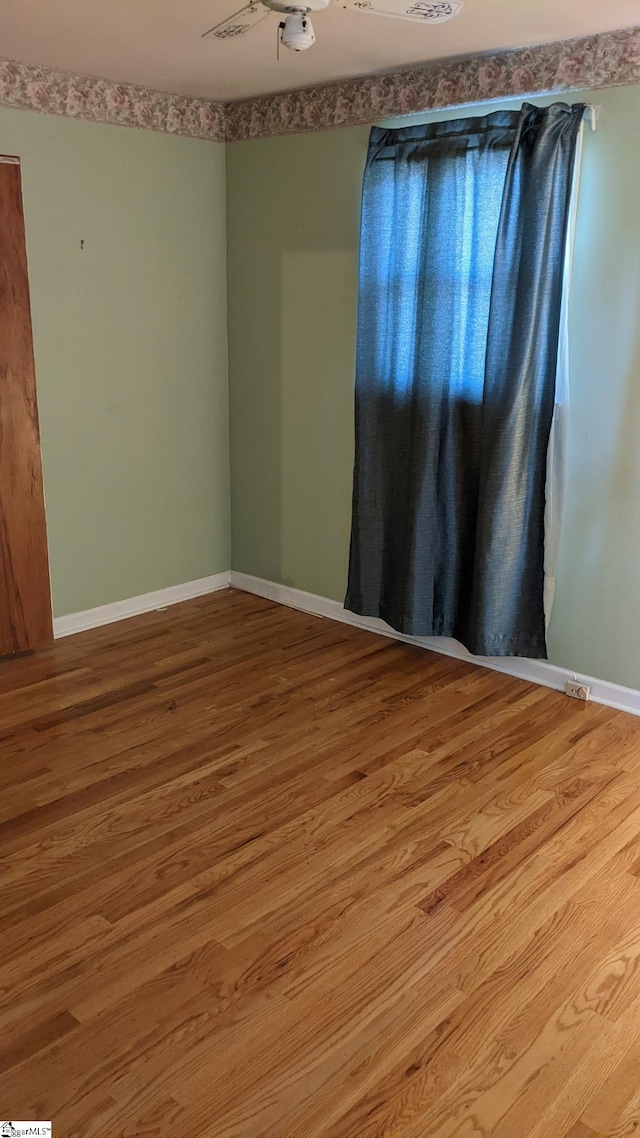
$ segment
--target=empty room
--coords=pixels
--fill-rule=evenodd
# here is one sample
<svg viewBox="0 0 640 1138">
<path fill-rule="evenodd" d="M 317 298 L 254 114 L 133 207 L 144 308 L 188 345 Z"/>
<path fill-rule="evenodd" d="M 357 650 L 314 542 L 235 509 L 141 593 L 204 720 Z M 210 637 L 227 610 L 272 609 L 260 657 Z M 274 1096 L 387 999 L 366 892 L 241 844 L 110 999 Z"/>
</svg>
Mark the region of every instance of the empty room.
<svg viewBox="0 0 640 1138">
<path fill-rule="evenodd" d="M 0 1138 L 626 1138 L 640 1129 L 640 0 L 161 0 L 2 0 L 0 33 Z"/>
</svg>

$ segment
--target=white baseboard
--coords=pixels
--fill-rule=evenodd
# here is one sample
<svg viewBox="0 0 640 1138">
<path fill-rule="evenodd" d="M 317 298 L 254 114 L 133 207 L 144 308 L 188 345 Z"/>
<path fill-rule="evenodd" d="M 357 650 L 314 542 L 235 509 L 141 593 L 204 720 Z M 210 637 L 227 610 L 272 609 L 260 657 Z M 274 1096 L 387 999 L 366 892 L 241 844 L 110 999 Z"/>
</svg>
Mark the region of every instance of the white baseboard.
<svg viewBox="0 0 640 1138">
<path fill-rule="evenodd" d="M 95 608 L 54 618 L 54 636 L 60 638 L 159 609 L 231 586 L 293 608 L 374 632 L 387 637 L 472 663 L 557 690 L 564 691 L 566 681 L 576 679 L 590 686 L 592 701 L 640 716 L 640 691 L 574 672 L 545 662 L 518 658 L 489 658 L 472 656 L 458 641 L 444 638 L 415 638 L 398 633 L 380 620 L 352 614 L 336 601 L 236 571 L 221 573 Z"/>
<path fill-rule="evenodd" d="M 444 638 L 414 638 L 397 632 L 378 619 L 358 616 L 346 610 L 339 602 L 232 570 L 230 583 L 233 587 L 306 612 L 338 621 L 442 654 L 466 661 L 563 692 L 566 682 L 577 678 L 575 673 L 547 662 L 518 658 L 489 658 L 473 656 L 457 641 Z M 640 716 L 640 691 L 580 674 L 577 680 L 590 686 L 592 701 Z"/>
<path fill-rule="evenodd" d="M 148 612 L 164 608 L 183 601 L 201 596 L 223 589 L 230 585 L 230 571 L 217 574 L 91 609 L 59 617 L 54 619 L 54 637 L 60 638 Z"/>
</svg>

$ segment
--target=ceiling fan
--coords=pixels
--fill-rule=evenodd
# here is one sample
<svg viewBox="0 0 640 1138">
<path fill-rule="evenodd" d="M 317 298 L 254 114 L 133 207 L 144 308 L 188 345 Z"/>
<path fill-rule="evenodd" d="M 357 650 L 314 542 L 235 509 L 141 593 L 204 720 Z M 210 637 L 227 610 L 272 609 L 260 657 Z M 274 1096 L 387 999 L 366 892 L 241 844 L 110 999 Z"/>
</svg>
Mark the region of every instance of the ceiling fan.
<svg viewBox="0 0 640 1138">
<path fill-rule="evenodd" d="M 333 0 L 303 0 L 300 4 L 286 0 L 250 0 L 243 7 L 204 33 L 202 38 L 212 37 L 222 40 L 237 38 L 249 32 L 251 28 L 274 12 L 281 14 L 285 17 L 279 24 L 279 43 L 292 50 L 303 51 L 315 44 L 315 34 L 309 14 L 325 10 Z M 429 0 L 336 0 L 337 4 L 345 9 L 431 24 L 441 23 L 458 15 L 464 5 L 464 0 L 442 0 L 436 3 Z"/>
</svg>

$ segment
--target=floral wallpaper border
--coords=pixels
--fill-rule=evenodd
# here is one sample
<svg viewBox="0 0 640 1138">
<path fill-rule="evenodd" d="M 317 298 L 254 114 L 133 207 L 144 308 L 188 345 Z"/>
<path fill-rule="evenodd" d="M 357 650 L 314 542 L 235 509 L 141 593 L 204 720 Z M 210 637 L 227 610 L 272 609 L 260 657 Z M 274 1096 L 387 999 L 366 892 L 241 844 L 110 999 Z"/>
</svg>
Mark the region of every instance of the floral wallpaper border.
<svg viewBox="0 0 640 1138">
<path fill-rule="evenodd" d="M 393 72 L 314 86 L 227 103 L 185 97 L 143 87 L 0 59 L 0 105 L 15 108 L 163 132 L 212 141 L 232 141 L 306 132 L 339 126 L 362 125 L 384 118 L 514 96 L 529 96 L 574 90 L 640 83 L 640 26 L 561 42 L 418 66 Z"/>
<path fill-rule="evenodd" d="M 339 126 L 367 124 L 383 118 L 435 109 L 442 109 L 509 96 L 529 96 L 573 90 L 640 83 L 640 26 L 567 41 L 418 66 L 398 71 L 242 100 L 225 104 L 226 138 L 230 141 L 313 131 Z"/>
<path fill-rule="evenodd" d="M 223 103 L 186 97 L 154 90 L 137 85 L 117 82 L 9 61 L 0 61 L 0 106 L 35 111 L 98 122 L 146 129 L 213 141 L 225 141 L 225 108 Z"/>
</svg>

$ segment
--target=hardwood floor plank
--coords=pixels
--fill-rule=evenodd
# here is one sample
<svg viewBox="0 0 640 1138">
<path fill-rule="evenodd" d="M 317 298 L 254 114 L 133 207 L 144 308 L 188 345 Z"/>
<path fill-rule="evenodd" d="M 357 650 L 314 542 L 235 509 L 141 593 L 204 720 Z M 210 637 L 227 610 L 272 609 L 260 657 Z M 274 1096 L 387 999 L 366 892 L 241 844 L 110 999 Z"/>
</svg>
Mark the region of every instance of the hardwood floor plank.
<svg viewBox="0 0 640 1138">
<path fill-rule="evenodd" d="M 45 1020 L 40 1020 L 26 1030 L 23 1023 L 12 1030 L 10 1042 L 0 1047 L 0 1076 L 12 1068 L 36 1055 L 50 1044 L 57 1041 L 78 1026 L 78 1020 L 69 1012 L 65 1010 Z"/>
<path fill-rule="evenodd" d="M 510 1138 L 592 1138 L 633 1134 L 640 1119 L 640 720 L 491 672 L 229 590 L 61 641 L 40 653 L 0 664 L 0 927 L 3 949 L 0 959 L 0 1104 L 13 1117 L 46 1117 L 68 1138 Z"/>
<path fill-rule="evenodd" d="M 581 1122 L 596 1131 L 605 1135 L 631 1133 L 640 1126 L 640 1039 L 636 1039 L 623 1053 L 614 1069 L 604 1081 L 600 1081 L 598 1086 L 582 1113 Z"/>
<path fill-rule="evenodd" d="M 544 1103 L 540 1101 L 541 1110 L 537 1124 L 552 1133 L 565 1131 L 580 1118 L 592 1095 L 594 1081 L 605 1082 L 616 1067 L 620 1054 L 637 1044 L 640 1034 L 640 1005 L 636 1003 L 628 1008 L 624 1016 L 614 1023 L 603 1020 L 598 1040 L 594 1040 L 578 1064 L 573 1067 L 557 1095 L 546 1094 Z M 533 1138 L 534 1127 L 530 1124 L 525 1138 Z"/>
<path fill-rule="evenodd" d="M 472 1116 L 476 1134 L 492 1134 L 513 1097 L 575 1032 L 579 1038 L 578 1051 L 596 1036 L 603 1024 L 585 1000 L 576 999 L 602 949 L 600 941 L 584 942 L 584 930 L 591 927 L 592 913 L 567 906 L 469 995 L 449 1019 L 447 1033 L 425 1040 L 419 1048 L 345 1118 L 334 1131 L 336 1138 L 355 1133 L 362 1136 L 457 1133 Z M 615 936 L 625 917 L 612 912 L 601 937 Z M 415 1117 L 419 1117 L 421 1127 L 411 1128 Z"/>
</svg>

